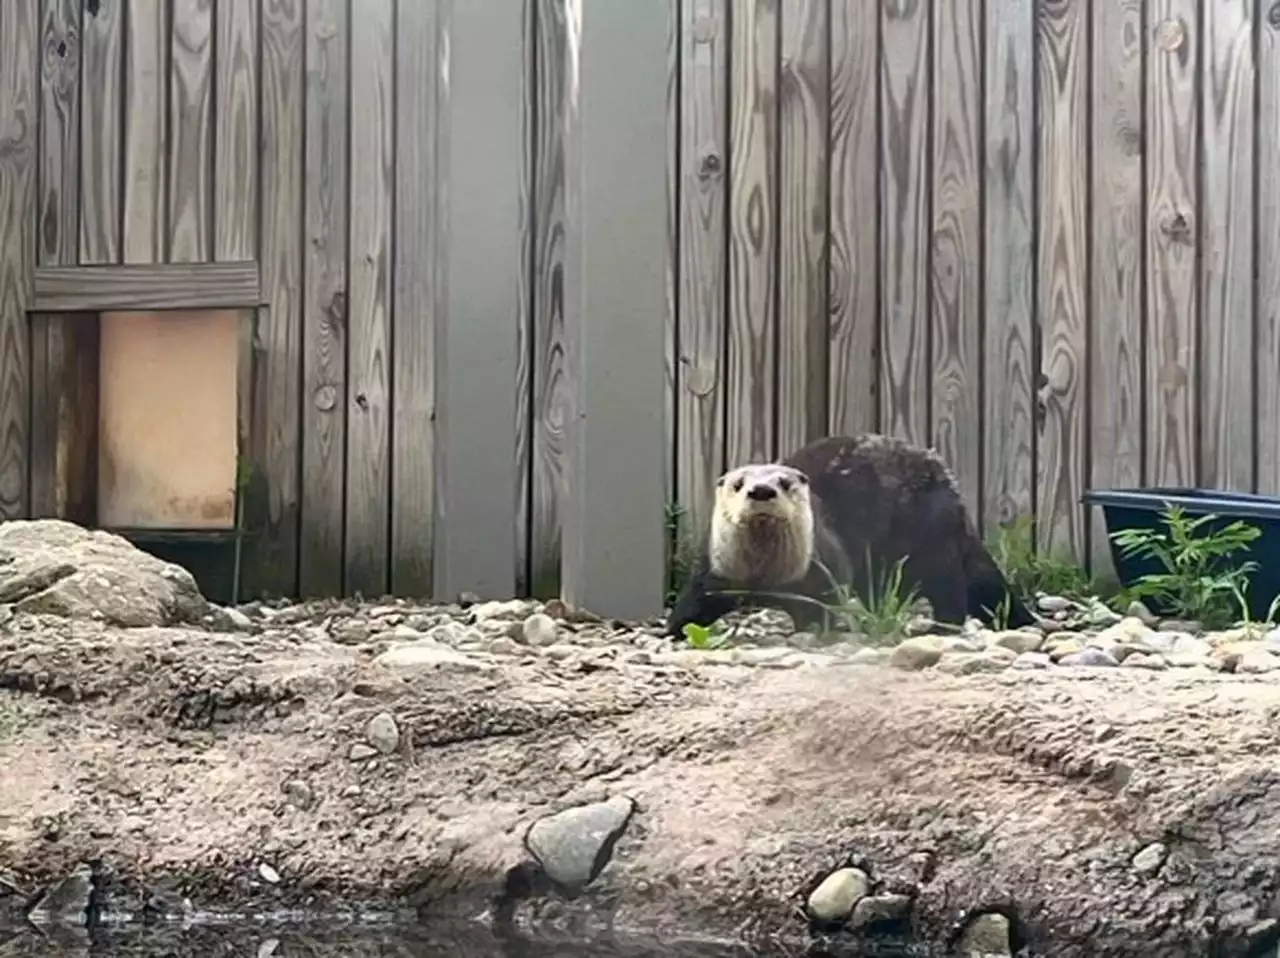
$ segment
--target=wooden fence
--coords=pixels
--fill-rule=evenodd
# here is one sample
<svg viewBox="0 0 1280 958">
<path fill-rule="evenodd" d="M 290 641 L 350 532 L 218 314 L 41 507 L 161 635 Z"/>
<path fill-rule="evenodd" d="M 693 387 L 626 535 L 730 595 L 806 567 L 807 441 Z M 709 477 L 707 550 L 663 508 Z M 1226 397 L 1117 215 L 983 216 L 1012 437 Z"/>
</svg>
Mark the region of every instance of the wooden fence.
<svg viewBox="0 0 1280 958">
<path fill-rule="evenodd" d="M 776 456 L 821 433 L 877 429 L 935 445 L 950 462 L 982 526 L 1034 513 L 1043 546 L 1097 558 L 1106 542 L 1078 502 L 1086 487 L 1193 484 L 1280 493 L 1280 187 L 1280 9 L 1272 0 L 654 0 L 4 0 L 0 27 L 0 515 L 44 514 L 41 401 L 53 391 L 49 316 L 121 308 L 243 306 L 255 311 L 244 431 L 254 471 L 252 586 L 276 593 L 554 593 L 558 587 L 608 613 L 655 611 L 661 594 L 664 502 L 704 516 L 715 476 L 728 465 Z M 231 269 L 243 295 L 203 267 Z"/>
</svg>

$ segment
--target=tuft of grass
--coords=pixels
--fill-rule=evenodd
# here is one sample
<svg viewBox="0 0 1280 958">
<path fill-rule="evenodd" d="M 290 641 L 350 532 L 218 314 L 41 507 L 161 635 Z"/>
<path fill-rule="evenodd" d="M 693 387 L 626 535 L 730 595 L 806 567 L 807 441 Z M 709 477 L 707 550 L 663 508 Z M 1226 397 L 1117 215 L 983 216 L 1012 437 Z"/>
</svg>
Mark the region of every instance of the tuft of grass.
<svg viewBox="0 0 1280 958">
<path fill-rule="evenodd" d="M 672 605 L 689 580 L 693 567 L 696 551 L 696 544 L 688 520 L 688 510 L 677 502 L 667 502 L 664 523 L 668 543 L 667 590 L 665 601 L 668 606 Z"/>
<path fill-rule="evenodd" d="M 1041 554 L 1035 547 L 1035 518 L 1025 514 L 997 528 L 987 546 L 1010 586 L 1024 601 L 1033 606 L 1039 593 L 1077 600 L 1087 599 L 1096 593 L 1096 584 L 1086 571 L 1074 562 L 1048 554 Z"/>
</svg>

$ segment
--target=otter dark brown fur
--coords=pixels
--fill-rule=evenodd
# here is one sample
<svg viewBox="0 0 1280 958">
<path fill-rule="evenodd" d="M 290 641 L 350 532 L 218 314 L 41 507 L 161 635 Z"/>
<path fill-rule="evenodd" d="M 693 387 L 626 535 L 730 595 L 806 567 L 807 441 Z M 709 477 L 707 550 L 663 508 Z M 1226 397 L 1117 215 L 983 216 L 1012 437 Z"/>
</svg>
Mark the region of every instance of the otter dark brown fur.
<svg viewBox="0 0 1280 958">
<path fill-rule="evenodd" d="M 991 625 L 994 611 L 1006 604 L 1008 627 L 1016 628 L 1037 621 L 1018 597 L 1012 593 L 1004 576 L 979 537 L 963 503 L 950 470 L 935 451 L 877 433 L 850 437 L 836 436 L 815 441 L 782 461 L 808 477 L 817 535 L 815 549 L 829 569 L 834 558 L 842 572 L 851 571 L 851 588 L 864 598 L 883 583 L 897 561 L 902 561 L 902 587 L 930 600 L 935 620 L 959 625 L 967 615 Z M 712 572 L 704 546 L 687 585 L 668 617 L 668 633 L 680 637 L 687 622 L 707 626 L 739 606 L 741 599 L 718 590 L 743 588 L 741 584 L 724 581 Z M 803 580 L 781 591 L 830 600 L 828 579 L 815 564 Z M 821 610 L 805 602 L 760 599 L 759 603 L 784 608 L 802 629 L 821 620 Z"/>
</svg>

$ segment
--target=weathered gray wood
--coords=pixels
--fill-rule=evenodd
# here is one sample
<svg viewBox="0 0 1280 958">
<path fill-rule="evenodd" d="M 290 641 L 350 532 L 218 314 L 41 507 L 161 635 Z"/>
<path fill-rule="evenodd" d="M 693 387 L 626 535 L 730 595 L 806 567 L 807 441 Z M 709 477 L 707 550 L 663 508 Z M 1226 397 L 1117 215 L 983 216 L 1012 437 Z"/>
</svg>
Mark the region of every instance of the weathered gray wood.
<svg viewBox="0 0 1280 958">
<path fill-rule="evenodd" d="M 566 407 L 572 387 L 567 380 L 563 319 L 565 234 L 564 207 L 564 155 L 567 33 L 566 0 L 534 0 L 535 84 L 533 96 L 537 121 L 533 133 L 534 203 L 532 329 L 532 427 L 529 532 L 530 593 L 547 599 L 559 593 L 560 586 L 561 509 L 563 504 Z"/>
<path fill-rule="evenodd" d="M 99 321 L 95 314 L 74 313 L 68 314 L 34 314 L 31 318 L 31 518 L 55 517 L 86 525 L 95 524 L 97 516 Z"/>
<path fill-rule="evenodd" d="M 1085 555 L 1086 531 L 1081 502 L 1086 472 L 1086 440 L 1087 397 L 1084 391 L 1088 276 L 1087 213 L 1089 143 L 1087 120 L 1087 0 L 1045 0 L 1038 7 L 1040 98 L 1040 225 L 1037 311 L 1041 328 L 1037 502 L 1037 543 L 1050 553 L 1077 556 Z"/>
<path fill-rule="evenodd" d="M 1253 0 L 1221 0 L 1202 6 L 1203 66 L 1199 81 L 1202 120 L 1199 162 L 1203 191 L 1200 214 L 1203 245 L 1200 261 L 1200 360 L 1203 365 L 1202 420 L 1198 482 L 1212 488 L 1251 491 L 1255 484 L 1255 463 L 1253 279 L 1254 232 L 1250 214 L 1254 207 L 1255 85 Z M 1264 158 L 1266 176 L 1274 175 L 1276 157 Z"/>
<path fill-rule="evenodd" d="M 213 0 L 172 0 L 170 63 L 169 163 L 167 216 L 168 236 L 168 261 L 173 262 L 200 262 L 212 257 L 212 176 Z"/>
<path fill-rule="evenodd" d="M 1255 301 L 1258 349 L 1256 362 L 1257 416 L 1257 490 L 1265 494 L 1280 495 L 1280 217 L 1268 212 L 1280 210 L 1280 176 L 1259 175 L 1257 200 L 1254 209 L 1257 243 L 1257 285 Z M 1259 17 L 1258 67 L 1259 111 L 1257 160 L 1261 165 L 1280 155 L 1280 23 L 1265 16 Z"/>
<path fill-rule="evenodd" d="M 40 15 L 39 0 L 8 0 L 0 3 L 0 520 L 25 517 L 29 509 L 28 469 L 30 380 L 27 313 L 32 299 L 31 279 L 36 256 L 38 133 L 37 111 L 40 93 L 37 82 L 39 57 Z"/>
<path fill-rule="evenodd" d="M 740 0 L 732 5 L 729 67 L 730 71 L 729 242 L 728 341 L 726 379 L 726 458 L 729 465 L 771 460 L 776 456 L 777 360 L 777 204 L 779 184 L 777 174 L 777 67 L 779 0 Z"/>
<path fill-rule="evenodd" d="M 79 260 L 83 264 L 113 263 L 119 261 L 122 232 L 122 171 L 124 132 L 123 44 L 125 21 L 125 0 L 100 0 L 96 5 L 83 4 L 83 47 L 80 83 L 82 110 L 80 173 L 81 178 Z"/>
<path fill-rule="evenodd" d="M 394 87 L 395 67 L 394 0 L 366 0 L 351 21 L 351 98 L 356 107 L 351 114 L 349 292 L 348 336 L 348 389 L 344 571 L 344 591 L 366 595 L 383 595 L 389 587 L 388 571 L 390 506 L 390 349 L 391 343 L 393 151 L 395 142 Z M 417 97 L 420 91 L 403 91 Z"/>
<path fill-rule="evenodd" d="M 839 435 L 875 430 L 879 422 L 878 300 L 879 290 L 878 245 L 880 204 L 877 130 L 880 124 L 877 79 L 880 72 L 878 38 L 879 5 L 857 0 L 831 0 L 830 180 L 829 249 L 829 430 Z"/>
<path fill-rule="evenodd" d="M 525 79 L 522 89 L 522 166 L 529 174 L 521 178 L 519 190 L 519 213 L 521 234 L 530 268 L 522 270 L 519 275 L 520 291 L 517 318 L 516 395 L 517 406 L 515 464 L 517 475 L 515 588 L 518 595 L 530 595 L 532 590 L 533 457 L 534 429 L 533 397 L 534 363 L 533 294 L 535 279 L 532 267 L 534 211 L 533 169 L 537 146 L 535 126 L 537 39 L 537 0 L 522 0 L 522 44 Z"/>
<path fill-rule="evenodd" d="M 169 3 L 164 0 L 128 0 L 125 78 L 125 152 L 123 245 L 122 260 L 129 263 L 153 263 L 165 261 L 165 253 L 168 159 L 165 146 L 168 137 L 169 55 Z"/>
<path fill-rule="evenodd" d="M 303 595 L 339 595 L 342 590 L 347 395 L 346 364 L 348 300 L 346 265 L 347 229 L 348 85 L 348 4 L 343 0 L 306 0 L 305 164 L 304 169 L 305 249 L 303 346 L 301 516 L 299 589 Z"/>
<path fill-rule="evenodd" d="M 779 455 L 786 455 L 827 432 L 828 358 L 828 157 L 830 106 L 830 70 L 828 62 L 829 6 L 826 0 L 796 0 L 783 6 L 780 28 L 779 101 L 779 230 L 777 450 Z"/>
<path fill-rule="evenodd" d="M 391 426 L 392 468 L 390 543 L 390 588 L 395 595 L 429 597 L 432 585 L 435 416 L 434 356 L 436 348 L 435 331 L 440 305 L 440 249 L 437 152 L 439 53 L 438 11 L 433 4 L 399 4 L 396 25 L 396 97 L 394 287 Z"/>
<path fill-rule="evenodd" d="M 259 45 L 258 28 L 260 0 L 219 0 L 216 7 L 215 46 L 216 85 L 214 127 L 215 153 L 213 167 L 214 200 L 213 219 L 213 257 L 217 260 L 243 260 L 257 256 L 257 210 L 259 205 L 258 104 Z"/>
<path fill-rule="evenodd" d="M 437 404 L 434 594 L 450 598 L 465 590 L 489 598 L 508 598 L 514 592 L 516 545 L 516 377 L 521 278 L 528 252 L 521 231 L 520 196 L 522 179 L 528 176 L 521 140 L 525 75 L 523 9 L 509 0 L 452 0 L 448 5 L 448 83 L 447 124 L 441 138 L 445 201 L 444 287 L 448 299 L 437 332 L 436 366 Z"/>
<path fill-rule="evenodd" d="M 39 181 L 40 185 L 39 263 L 64 265 L 78 262 L 80 174 L 80 94 L 81 10 L 79 0 L 42 0 L 41 99 L 40 117 L 41 143 Z"/>
<path fill-rule="evenodd" d="M 727 0 L 681 0 L 681 68 L 682 102 L 679 153 L 680 200 L 679 333 L 676 470 L 678 502 L 685 512 L 684 534 L 692 536 L 709 520 L 715 481 L 725 468 L 725 406 L 726 398 L 725 345 L 727 341 L 726 286 L 728 58 L 729 46 Z"/>
<path fill-rule="evenodd" d="M 1095 67 L 1092 114 L 1095 160 L 1092 166 L 1093 196 L 1105 199 L 1092 205 L 1091 311 L 1092 333 L 1089 358 L 1091 415 L 1090 444 L 1090 481 L 1094 488 L 1137 487 L 1142 483 L 1143 464 L 1142 299 L 1142 219 L 1145 202 L 1142 192 L 1142 0 L 1117 0 L 1097 8 L 1093 16 L 1092 56 Z M 1103 510 L 1091 510 L 1091 558 L 1094 571 L 1107 569 L 1111 557 Z"/>
<path fill-rule="evenodd" d="M 257 312 L 250 435 L 251 495 L 249 504 L 252 554 L 246 569 L 246 588 L 256 593 L 293 594 L 298 586 L 300 399 L 302 364 L 302 235 L 304 87 L 304 0 L 261 0 L 261 143 L 257 157 L 261 165 L 261 289 L 266 305 Z"/>
<path fill-rule="evenodd" d="M 566 140 L 566 340 L 572 403 L 568 418 L 562 576 L 564 598 L 573 606 L 620 618 L 636 618 L 660 612 L 663 604 L 663 487 L 666 449 L 661 398 L 664 383 L 662 311 L 665 296 L 666 50 L 669 10 L 666 4 L 638 4 L 625 0 L 598 0 L 581 8 L 576 89 L 570 88 Z M 627 454 L 618 454 L 622 436 Z"/>
<path fill-rule="evenodd" d="M 33 309 L 44 312 L 204 309 L 255 307 L 261 302 L 257 261 L 175 264 L 136 264 L 38 267 L 35 272 Z"/>
<path fill-rule="evenodd" d="M 986 7 L 986 58 L 984 110 L 986 138 L 984 184 L 984 243 L 982 251 L 985 290 L 983 448 L 983 518 L 987 530 L 1033 512 L 1035 504 L 1034 423 L 1034 380 L 1040 364 L 1033 354 L 1033 272 L 1035 265 L 1033 168 L 1035 129 L 1034 79 L 1035 11 L 1022 0 L 988 0 Z"/>
</svg>

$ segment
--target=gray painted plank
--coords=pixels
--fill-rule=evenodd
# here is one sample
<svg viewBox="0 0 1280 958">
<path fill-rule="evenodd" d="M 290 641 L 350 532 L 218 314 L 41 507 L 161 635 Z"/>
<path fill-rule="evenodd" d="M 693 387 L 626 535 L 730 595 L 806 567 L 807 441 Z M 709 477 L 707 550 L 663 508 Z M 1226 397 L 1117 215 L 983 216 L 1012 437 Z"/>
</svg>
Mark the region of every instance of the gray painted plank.
<svg viewBox="0 0 1280 958">
<path fill-rule="evenodd" d="M 66 265 L 78 262 L 80 173 L 80 91 L 79 87 L 81 12 L 79 0 L 43 0 L 40 114 L 41 147 L 40 158 L 40 213 L 38 263 Z"/>
<path fill-rule="evenodd" d="M 440 199 L 446 204 L 444 286 L 448 300 L 436 333 L 437 424 L 434 565 L 435 595 L 449 598 L 464 590 L 489 598 L 508 598 L 514 593 L 516 541 L 516 414 L 517 328 L 527 248 L 521 230 L 520 196 L 522 179 L 529 176 L 522 141 L 523 90 L 525 79 L 523 8 L 509 0 L 460 0 L 448 3 L 448 124 L 442 135 L 443 170 L 448 184 Z"/>
<path fill-rule="evenodd" d="M 172 25 L 170 52 L 169 127 L 169 160 L 167 218 L 168 238 L 168 260 L 172 262 L 197 262 L 210 258 L 212 235 L 212 174 L 213 0 L 172 0 Z"/>
<path fill-rule="evenodd" d="M 259 45 L 258 36 L 259 0 L 219 0 L 216 8 L 215 41 L 215 65 L 216 73 L 214 131 L 215 151 L 213 173 L 215 207 L 213 213 L 214 244 L 213 255 L 216 260 L 241 260 L 254 258 L 257 252 L 258 166 L 258 101 Z"/>
<path fill-rule="evenodd" d="M 213 309 L 257 306 L 261 301 L 259 289 L 259 268 L 256 261 L 220 263 L 160 264 L 130 264 L 87 266 L 54 266 L 37 268 L 34 281 L 34 309 L 46 312 L 167 309 Z"/>
<path fill-rule="evenodd" d="M 123 248 L 122 261 L 130 263 L 155 263 L 165 260 L 167 159 L 165 146 L 168 134 L 168 3 L 163 0 L 130 0 L 127 23 L 125 79 L 125 150 Z"/>
<path fill-rule="evenodd" d="M 1257 395 L 1257 490 L 1266 495 L 1280 495 L 1280 217 L 1266 212 L 1280 210 L 1280 177 L 1261 174 L 1258 178 L 1258 194 L 1253 213 L 1256 225 L 1257 247 L 1256 255 L 1257 283 L 1255 302 L 1258 347 L 1256 383 Z M 1280 155 L 1280 28 L 1263 22 L 1258 45 L 1259 105 L 1257 158 L 1261 161 Z"/>
<path fill-rule="evenodd" d="M 396 26 L 396 85 L 401 94 L 396 100 L 394 283 L 391 420 L 392 464 L 390 566 L 391 592 L 403 596 L 427 597 L 431 595 L 434 479 L 432 467 L 435 439 L 434 331 L 438 313 L 439 263 L 438 179 L 436 172 L 439 61 L 438 14 L 432 4 L 399 4 Z"/>
<path fill-rule="evenodd" d="M 562 582 L 565 601 L 607 617 L 636 618 L 661 612 L 664 597 L 662 524 L 666 444 L 661 395 L 665 385 L 662 313 L 665 300 L 667 128 L 665 112 L 669 5 L 597 0 L 580 12 L 577 85 L 570 87 L 566 147 L 566 334 L 571 406 L 566 422 L 566 485 L 562 531 Z M 627 452 L 619 455 L 620 436 Z"/>
<path fill-rule="evenodd" d="M 83 62 L 80 81 L 83 114 L 81 140 L 80 263 L 91 264 L 118 262 L 120 254 L 124 117 L 123 60 L 123 40 L 125 21 L 125 0 L 101 0 L 95 7 L 86 6 L 83 16 Z"/>
</svg>

